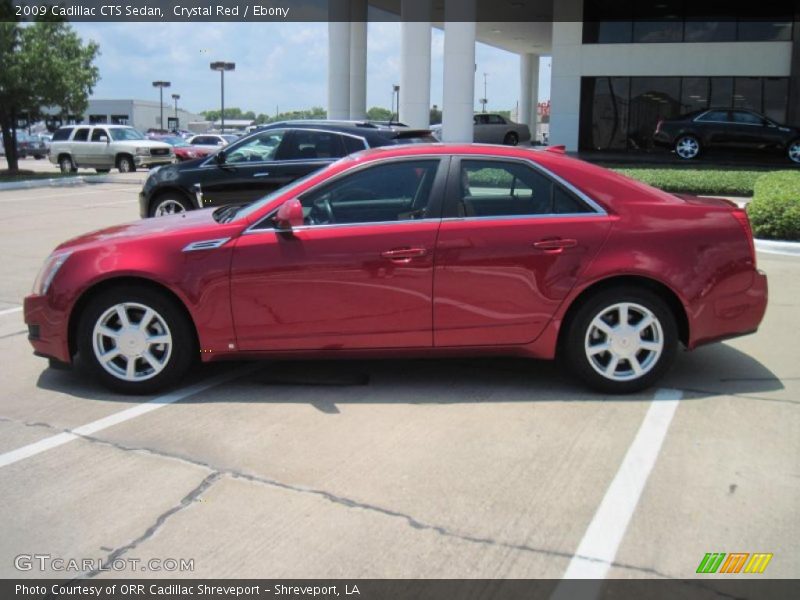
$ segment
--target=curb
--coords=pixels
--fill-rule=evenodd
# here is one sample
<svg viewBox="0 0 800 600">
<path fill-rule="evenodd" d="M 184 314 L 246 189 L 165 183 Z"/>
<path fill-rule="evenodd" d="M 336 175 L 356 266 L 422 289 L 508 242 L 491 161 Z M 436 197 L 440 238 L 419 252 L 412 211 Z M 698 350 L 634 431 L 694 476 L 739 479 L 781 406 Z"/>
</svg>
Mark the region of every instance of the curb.
<svg viewBox="0 0 800 600">
<path fill-rule="evenodd" d="M 32 189 L 46 187 L 54 188 L 69 187 L 73 187 L 88 184 L 111 184 L 144 185 L 144 179 L 128 180 L 118 178 L 114 176 L 102 175 L 82 175 L 77 176 L 47 179 L 38 179 L 0 183 L 0 191 L 10 191 L 24 189 Z"/>
<path fill-rule="evenodd" d="M 778 254 L 792 256 L 800 256 L 800 242 L 779 241 L 755 239 L 755 246 L 757 251 L 773 254 Z"/>
</svg>

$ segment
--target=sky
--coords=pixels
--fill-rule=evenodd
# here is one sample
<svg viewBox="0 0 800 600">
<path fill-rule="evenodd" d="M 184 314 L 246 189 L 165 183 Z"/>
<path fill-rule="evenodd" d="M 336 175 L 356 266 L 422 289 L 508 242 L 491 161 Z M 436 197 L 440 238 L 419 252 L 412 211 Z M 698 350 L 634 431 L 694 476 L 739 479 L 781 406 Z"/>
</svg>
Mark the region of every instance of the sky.
<svg viewBox="0 0 800 600">
<path fill-rule="evenodd" d="M 173 93 L 180 94 L 179 107 L 194 112 L 219 108 L 219 75 L 209 69 L 209 62 L 217 60 L 236 62 L 236 70 L 225 75 L 225 105 L 269 114 L 326 105 L 327 83 L 327 23 L 183 23 L 165 22 L 161 23 L 72 23 L 84 41 L 93 40 L 99 44 L 101 53 L 97 62 L 101 76 L 92 96 L 101 99 L 129 99 L 158 100 L 158 90 L 152 87 L 153 80 L 171 80 L 172 87 L 165 91 L 165 99 Z M 367 106 L 391 107 L 392 85 L 400 81 L 400 22 L 371 22 L 368 27 Z M 517 55 L 479 43 L 476 47 L 476 102 L 483 97 L 483 72 L 487 73 L 488 110 L 512 110 L 519 99 L 519 59 Z M 431 103 L 442 107 L 442 94 L 444 33 L 434 27 L 432 37 Z M 549 98 L 550 60 L 548 56 L 541 61 L 539 90 L 540 100 Z"/>
</svg>

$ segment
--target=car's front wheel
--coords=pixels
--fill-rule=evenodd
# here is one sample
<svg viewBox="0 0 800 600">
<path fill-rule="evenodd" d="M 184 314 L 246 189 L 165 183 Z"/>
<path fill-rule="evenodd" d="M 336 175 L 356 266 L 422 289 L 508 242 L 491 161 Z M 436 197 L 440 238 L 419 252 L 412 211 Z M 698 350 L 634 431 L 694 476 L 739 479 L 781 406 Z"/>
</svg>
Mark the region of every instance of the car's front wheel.
<svg viewBox="0 0 800 600">
<path fill-rule="evenodd" d="M 165 195 L 158 197 L 155 201 L 151 203 L 150 214 L 151 217 L 156 217 L 186 212 L 192 208 L 189 202 L 184 198 L 174 195 Z"/>
<path fill-rule="evenodd" d="M 78 348 L 81 359 L 91 373 L 110 389 L 127 394 L 147 394 L 177 383 L 198 356 L 193 327 L 185 312 L 163 293 L 145 288 L 124 285 L 100 293 L 89 302 L 81 316 L 78 327 Z"/>
<path fill-rule="evenodd" d="M 117 166 L 120 173 L 126 173 L 133 172 L 137 169 L 132 157 L 125 155 L 118 157 Z"/>
<path fill-rule="evenodd" d="M 699 140 L 693 135 L 683 135 L 676 140 L 674 149 L 677 156 L 682 159 L 689 160 L 696 158 L 700 153 L 701 148 Z"/>
<path fill-rule="evenodd" d="M 788 158 L 795 163 L 800 164 L 800 139 L 797 139 L 789 144 L 787 151 Z"/>
<path fill-rule="evenodd" d="M 665 373 L 675 359 L 678 341 L 676 320 L 668 305 L 658 295 L 643 289 L 620 287 L 606 290 L 595 295 L 580 307 L 568 324 L 563 349 L 570 369 L 590 387 L 605 393 L 632 393 L 649 387 Z"/>
<path fill-rule="evenodd" d="M 505 135 L 504 142 L 505 145 L 516 146 L 519 144 L 519 137 L 515 132 L 509 132 Z"/>
</svg>

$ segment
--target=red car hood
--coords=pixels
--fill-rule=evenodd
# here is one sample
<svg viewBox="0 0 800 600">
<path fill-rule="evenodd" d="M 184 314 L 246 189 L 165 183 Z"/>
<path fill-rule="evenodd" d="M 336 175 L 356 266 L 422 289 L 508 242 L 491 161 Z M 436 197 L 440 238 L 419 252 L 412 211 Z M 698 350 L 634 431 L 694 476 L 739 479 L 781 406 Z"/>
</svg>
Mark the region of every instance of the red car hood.
<svg viewBox="0 0 800 600">
<path fill-rule="evenodd" d="M 91 232 L 67 241 L 58 246 L 56 250 L 73 249 L 83 246 L 96 245 L 103 245 L 126 239 L 151 237 L 174 234 L 178 235 L 200 230 L 208 230 L 212 235 L 219 226 L 212 216 L 214 209 L 188 211 L 175 215 L 144 219 Z"/>
</svg>

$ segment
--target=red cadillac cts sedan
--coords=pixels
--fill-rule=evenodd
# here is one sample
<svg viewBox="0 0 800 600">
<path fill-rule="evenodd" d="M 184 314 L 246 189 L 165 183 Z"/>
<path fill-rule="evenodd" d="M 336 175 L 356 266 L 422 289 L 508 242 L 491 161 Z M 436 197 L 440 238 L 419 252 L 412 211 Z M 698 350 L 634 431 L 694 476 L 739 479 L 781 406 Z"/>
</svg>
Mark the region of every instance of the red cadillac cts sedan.
<svg viewBox="0 0 800 600">
<path fill-rule="evenodd" d="M 104 229 L 64 243 L 47 259 L 25 304 L 25 318 L 36 354 L 67 364 L 79 353 L 91 372 L 112 389 L 126 393 L 149 393 L 178 381 L 195 360 L 468 355 L 513 355 L 544 359 L 559 357 L 589 386 L 608 393 L 632 392 L 650 386 L 670 367 L 680 344 L 689 350 L 706 343 L 757 331 L 767 304 L 767 277 L 757 270 L 751 231 L 744 211 L 722 200 L 669 194 L 557 152 L 482 145 L 413 145 L 364 151 L 341 160 L 251 204 L 188 212 Z"/>
</svg>

